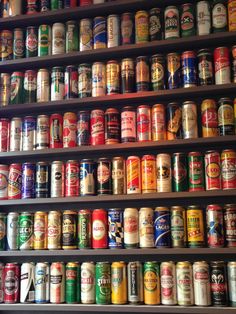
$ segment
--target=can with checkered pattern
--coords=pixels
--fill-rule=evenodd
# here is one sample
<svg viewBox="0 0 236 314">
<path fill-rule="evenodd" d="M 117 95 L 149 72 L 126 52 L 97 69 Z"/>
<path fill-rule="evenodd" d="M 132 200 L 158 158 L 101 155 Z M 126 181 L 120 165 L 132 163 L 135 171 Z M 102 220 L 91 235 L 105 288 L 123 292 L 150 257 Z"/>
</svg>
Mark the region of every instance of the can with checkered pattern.
<svg viewBox="0 0 236 314">
<path fill-rule="evenodd" d="M 124 244 L 124 237 L 123 218 L 123 210 L 120 208 L 113 208 L 108 210 L 108 247 L 111 249 L 123 248 Z"/>
</svg>

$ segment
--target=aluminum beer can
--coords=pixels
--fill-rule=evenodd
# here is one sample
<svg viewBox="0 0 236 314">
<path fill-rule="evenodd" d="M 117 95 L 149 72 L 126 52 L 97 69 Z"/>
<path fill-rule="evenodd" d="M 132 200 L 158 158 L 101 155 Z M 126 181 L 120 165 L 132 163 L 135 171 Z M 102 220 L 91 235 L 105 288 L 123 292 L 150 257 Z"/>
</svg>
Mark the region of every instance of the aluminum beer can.
<svg viewBox="0 0 236 314">
<path fill-rule="evenodd" d="M 224 261 L 212 261 L 210 264 L 210 275 L 211 293 L 212 305 L 215 306 L 227 306 L 228 304 L 227 278 L 226 269 L 226 265 Z"/>
<path fill-rule="evenodd" d="M 151 110 L 150 106 L 146 105 L 142 105 L 137 107 L 137 140 L 138 142 L 151 141 L 152 137 L 151 128 L 152 121 Z"/>
<path fill-rule="evenodd" d="M 21 199 L 22 178 L 22 165 L 18 163 L 13 163 L 15 164 L 10 164 L 9 168 L 8 183 L 8 199 Z"/>
<path fill-rule="evenodd" d="M 48 216 L 47 235 L 47 248 L 50 250 L 54 250 L 61 249 L 61 237 L 62 233 L 61 222 L 61 213 L 58 211 L 49 211 Z"/>
<path fill-rule="evenodd" d="M 141 10 L 143 11 L 137 11 L 135 15 L 135 42 L 136 44 L 140 44 L 145 43 L 149 41 L 149 16 L 147 11 Z"/>
<path fill-rule="evenodd" d="M 25 54 L 26 58 L 35 57 L 38 55 L 38 28 L 34 26 L 28 26 L 26 29 L 25 49 Z"/>
<path fill-rule="evenodd" d="M 54 67 L 52 68 L 51 79 L 51 101 L 62 100 L 64 99 L 65 92 L 64 77 L 64 71 L 63 67 L 57 66 L 59 67 Z"/>
<path fill-rule="evenodd" d="M 50 267 L 50 303 L 58 304 L 66 302 L 65 301 L 65 266 L 63 262 L 53 262 Z"/>
<path fill-rule="evenodd" d="M 87 64 L 83 63 L 85 64 L 80 64 L 78 68 L 78 94 L 79 98 L 91 97 L 92 95 L 92 68 L 90 64 Z"/>
<path fill-rule="evenodd" d="M 78 213 L 78 248 L 81 249 L 91 249 L 92 245 L 92 215 L 91 210 L 85 209 L 81 209 Z"/>
<path fill-rule="evenodd" d="M 100 62 L 94 62 L 92 66 L 92 97 L 94 97 L 105 96 L 106 92 L 106 68 L 104 63 Z"/>
<path fill-rule="evenodd" d="M 106 67 L 106 91 L 107 95 L 112 95 L 121 93 L 120 92 L 120 66 L 117 60 L 111 60 L 107 62 Z"/>
<path fill-rule="evenodd" d="M 171 178 L 172 180 L 171 165 L 171 156 L 168 154 L 158 154 L 156 158 L 157 179 L 157 192 L 170 192 L 172 191 Z"/>
<path fill-rule="evenodd" d="M 21 265 L 20 290 L 20 303 L 34 303 L 35 301 L 35 263 L 31 262 L 26 262 Z"/>
<path fill-rule="evenodd" d="M 76 146 L 76 140 L 77 120 L 77 116 L 75 113 L 71 112 L 65 112 L 63 118 L 63 148 L 74 147 Z"/>
<path fill-rule="evenodd" d="M 217 2 L 219 3 L 213 3 L 212 8 L 212 29 L 213 33 L 228 31 L 227 10 L 227 4 L 222 1 Z"/>
<path fill-rule="evenodd" d="M 160 54 L 156 54 L 151 57 L 151 78 L 152 90 L 154 91 L 161 90 L 165 89 L 166 85 L 165 87 L 165 62 L 164 55 Z"/>
<path fill-rule="evenodd" d="M 170 53 L 168 54 L 167 55 L 167 83 L 168 89 L 174 89 L 179 88 L 182 86 L 181 71 L 181 61 L 180 54 L 178 53 Z"/>
<path fill-rule="evenodd" d="M 8 73 L 1 73 L 0 76 L 0 107 L 4 107 L 8 105 L 10 101 L 11 86 L 10 85 L 10 74 Z"/>
<path fill-rule="evenodd" d="M 44 25 L 40 25 L 38 29 L 38 56 L 44 56 L 51 55 L 52 53 L 52 35 L 51 26 L 43 24 Z"/>
<path fill-rule="evenodd" d="M 167 140 L 171 140 L 175 139 L 183 137 L 182 136 L 182 109 L 178 103 L 174 102 L 167 104 L 166 114 L 167 126 Z"/>
<path fill-rule="evenodd" d="M 231 83 L 231 77 L 230 62 L 229 49 L 226 47 L 216 47 L 213 54 L 214 55 L 214 59 L 215 77 L 215 83 L 216 85 L 223 84 L 227 84 Z"/>
<path fill-rule="evenodd" d="M 203 261 L 198 261 L 200 262 L 194 262 L 193 265 L 193 277 L 194 295 L 195 305 L 200 306 L 210 306 L 211 304 L 211 300 L 210 279 L 210 275 L 209 266 L 207 262 Z"/>
<path fill-rule="evenodd" d="M 75 211 L 69 210 L 65 210 L 62 215 L 62 249 L 66 250 L 69 249 L 76 249 L 77 247 L 77 230 L 76 226 L 77 222 L 77 212 Z"/>
<path fill-rule="evenodd" d="M 81 280 L 80 275 L 81 277 L 80 265 L 76 262 L 70 262 L 66 264 L 66 271 L 65 290 L 65 302 L 68 304 L 80 303 L 80 286 Z"/>
<path fill-rule="evenodd" d="M 119 46 L 120 42 L 120 19 L 118 15 L 112 14 L 114 15 L 109 15 L 107 18 L 107 47 L 110 48 L 116 47 Z"/>
<path fill-rule="evenodd" d="M 197 113 L 197 106 L 195 102 L 191 101 L 185 101 L 182 106 L 182 121 L 183 137 L 184 139 L 197 138 L 198 138 L 198 123 L 197 118 L 198 114 Z"/>
<path fill-rule="evenodd" d="M 149 12 L 149 35 L 150 41 L 159 40 L 163 39 L 162 38 L 163 33 L 162 16 L 162 12 L 160 8 L 152 8 Z"/>
<path fill-rule="evenodd" d="M 171 235 L 170 214 L 170 210 L 166 207 L 156 207 L 154 213 L 154 246 L 158 248 L 167 248 L 171 246 Z"/>
<path fill-rule="evenodd" d="M 228 28 L 230 32 L 236 30 L 236 26 L 235 9 L 235 0 L 229 0 L 228 3 Z"/>
<path fill-rule="evenodd" d="M 186 306 L 193 305 L 194 305 L 194 301 L 193 282 L 193 275 L 192 266 L 190 262 L 186 261 L 184 262 L 178 262 L 176 265 L 176 273 L 177 293 L 177 299 L 178 305 Z"/>
<path fill-rule="evenodd" d="M 154 212 L 152 208 L 146 207 L 142 207 L 139 211 L 139 247 L 142 248 L 150 248 L 154 247 Z"/>
<path fill-rule="evenodd" d="M 103 249 L 108 247 L 108 220 L 107 211 L 103 209 L 94 209 L 92 213 L 92 248 L 95 249 Z"/>
<path fill-rule="evenodd" d="M 78 161 L 74 160 L 69 160 L 66 162 L 65 171 L 65 197 L 72 197 L 79 196 L 79 165 Z"/>
<path fill-rule="evenodd" d="M 93 37 L 94 49 L 99 49 L 108 47 L 107 46 L 107 35 L 106 18 L 104 17 L 98 16 L 100 17 L 95 17 L 93 20 Z"/>
<path fill-rule="evenodd" d="M 49 264 L 46 262 L 37 262 L 35 268 L 35 303 L 37 304 L 44 303 L 48 303 L 49 301 Z"/>
<path fill-rule="evenodd" d="M 11 119 L 10 126 L 10 151 L 19 151 L 21 150 L 21 146 L 22 128 L 22 119 L 18 117 L 14 117 Z"/>
<path fill-rule="evenodd" d="M 100 304 L 101 305 L 106 304 L 110 304 L 111 302 L 111 267 L 109 262 L 98 262 L 96 263 L 95 272 L 95 287 L 96 299 L 95 297 L 96 304 Z"/>
<path fill-rule="evenodd" d="M 8 183 L 9 171 L 9 167 L 8 165 L 0 164 L 0 200 L 7 200 L 8 198 Z"/>
<path fill-rule="evenodd" d="M 165 8 L 164 15 L 164 21 L 165 29 L 164 28 L 165 35 L 165 39 L 175 39 L 180 37 L 180 33 L 179 16 L 179 11 L 177 7 L 175 6 L 168 6 Z"/>
<path fill-rule="evenodd" d="M 33 248 L 33 232 L 34 220 L 34 216 L 32 213 L 26 212 L 22 212 L 19 217 L 18 222 L 18 239 L 17 241 L 19 246 L 19 250 L 32 250 Z"/>
<path fill-rule="evenodd" d="M 229 150 L 223 150 L 221 154 L 221 167 L 222 185 L 222 189 L 225 190 L 235 189 L 236 187 L 236 166 L 235 168 L 236 162 L 236 152 L 233 150 L 227 149 Z"/>
<path fill-rule="evenodd" d="M 20 266 L 16 263 L 7 263 L 4 268 L 3 273 L 2 282 L 3 280 L 3 301 L 5 304 L 9 304 L 18 303 L 20 300 Z"/>
<path fill-rule="evenodd" d="M 78 117 L 77 122 L 77 145 L 80 146 L 89 145 L 90 143 L 90 115 L 89 111 L 79 111 L 77 117 Z"/>
<path fill-rule="evenodd" d="M 122 261 L 120 262 L 113 262 L 111 266 L 111 303 L 117 305 L 122 304 L 126 304 L 128 300 L 127 295 L 127 278 L 126 263 Z"/>
<path fill-rule="evenodd" d="M 210 1 L 198 1 L 196 7 L 196 13 L 197 31 L 197 35 L 206 35 L 210 34 L 211 30 L 211 6 Z"/>
<path fill-rule="evenodd" d="M 77 21 L 71 20 L 66 22 L 66 36 L 65 47 L 66 53 L 74 52 L 79 50 L 79 38 Z"/>
<path fill-rule="evenodd" d="M 218 102 L 218 125 L 219 135 L 222 136 L 229 135 L 233 135 L 235 134 L 234 115 L 234 108 L 232 100 L 229 98 L 220 98 L 220 100 Z"/>
<path fill-rule="evenodd" d="M 141 176 L 141 162 L 139 157 L 137 156 L 129 156 L 126 161 L 126 172 L 127 190 L 127 194 L 140 194 L 141 192 L 142 187 Z"/>
<path fill-rule="evenodd" d="M 138 261 L 132 261 L 134 262 L 129 262 L 127 266 L 128 280 L 128 302 L 132 304 L 138 304 L 143 303 L 143 268 L 142 264 Z"/>
<path fill-rule="evenodd" d="M 205 166 L 205 178 L 206 190 L 217 190 L 221 189 L 221 165 L 220 154 L 216 151 L 206 151 L 204 160 Z"/>
<path fill-rule="evenodd" d="M 64 1 L 62 0 L 51 0 L 51 10 L 58 10 L 63 9 L 63 7 Z"/>
<path fill-rule="evenodd" d="M 123 248 L 124 244 L 124 233 L 123 210 L 119 208 L 113 208 L 108 210 L 108 247 L 111 249 Z"/>
<path fill-rule="evenodd" d="M 51 165 L 51 187 L 50 189 L 51 193 L 51 197 L 64 197 L 64 191 L 65 187 L 64 176 L 65 171 L 64 169 L 64 165 L 62 161 L 53 161 Z"/>
<path fill-rule="evenodd" d="M 78 71 L 76 66 L 70 65 L 71 66 L 67 66 L 65 70 L 65 94 L 64 98 L 67 99 L 79 98 L 78 97 Z"/>
<path fill-rule="evenodd" d="M 136 58 L 136 91 L 138 92 L 149 91 L 150 80 L 149 63 L 148 57 L 144 56 L 141 56 Z"/>
<path fill-rule="evenodd" d="M 54 23 L 52 26 L 52 55 L 61 54 L 65 53 L 65 36 L 66 38 L 65 24 L 61 23 Z"/>
<path fill-rule="evenodd" d="M 188 155 L 188 164 L 189 192 L 200 191 L 204 191 L 205 184 L 204 171 L 204 162 L 202 153 L 198 152 L 190 152 Z"/>
<path fill-rule="evenodd" d="M 189 191 L 188 190 L 188 171 L 186 154 L 185 153 L 177 152 L 172 155 L 172 188 L 173 192 Z"/>
<path fill-rule="evenodd" d="M 37 97 L 37 102 L 48 102 L 50 99 L 50 82 L 49 73 L 48 69 L 39 69 L 37 75 L 37 92 L 36 99 Z"/>
<path fill-rule="evenodd" d="M 34 232 L 33 237 L 34 241 L 33 246 L 34 246 L 34 250 L 45 250 L 47 249 L 47 245 L 48 219 L 48 213 L 47 213 L 40 211 L 36 211 L 34 217 Z"/>
<path fill-rule="evenodd" d="M 160 265 L 160 272 L 161 292 L 161 303 L 164 305 L 176 305 L 177 303 L 176 279 L 176 270 L 175 263 L 171 261 L 169 262 L 162 262 Z"/>
<path fill-rule="evenodd" d="M 205 137 L 213 137 L 218 136 L 219 132 L 218 131 L 218 116 L 217 107 L 216 103 L 214 99 L 204 99 L 201 105 L 201 114 L 202 132 L 202 136 Z"/>
<path fill-rule="evenodd" d="M 193 4 L 189 3 L 185 3 L 181 5 L 180 23 L 181 37 L 185 37 L 194 36 L 195 34 L 195 15 L 194 8 Z"/>
<path fill-rule="evenodd" d="M 136 248 L 139 246 L 139 213 L 137 209 L 138 208 L 125 208 L 124 213 L 124 247 L 129 249 Z"/>
<path fill-rule="evenodd" d="M 29 163 L 31 162 L 27 162 L 22 164 L 22 199 L 33 198 L 35 198 L 35 180 L 36 182 L 35 164 Z"/>
<path fill-rule="evenodd" d="M 85 51 L 92 50 L 93 48 L 93 24 L 92 19 L 84 18 L 86 19 L 81 19 L 79 25 L 79 31 L 80 35 L 79 36 L 79 50 L 81 51 Z"/>
<path fill-rule="evenodd" d="M 112 194 L 115 195 L 119 195 L 126 194 L 126 182 L 125 165 L 125 161 L 123 157 L 113 157 L 112 162 Z"/>
<path fill-rule="evenodd" d="M 233 262 L 228 262 L 227 264 L 228 284 L 229 302 L 231 306 L 235 307 L 236 305 L 236 288 L 235 290 L 236 284 L 236 265 L 235 261 Z"/>
<path fill-rule="evenodd" d="M 36 142 L 35 147 L 37 150 L 49 148 L 50 138 L 50 129 L 49 116 L 45 115 L 39 115 L 38 117 L 37 115 L 36 132 Z"/>
<path fill-rule="evenodd" d="M 11 85 L 10 100 L 10 104 L 21 104 L 24 102 L 23 83 L 24 77 L 24 73 L 22 72 L 13 72 L 11 76 Z"/>
<path fill-rule="evenodd" d="M 18 250 L 17 236 L 18 232 L 18 222 L 19 214 L 16 212 L 9 212 L 7 216 L 7 226 L 6 230 L 7 246 L 7 250 L 13 251 L 14 250 Z"/>
<path fill-rule="evenodd" d="M 97 162 L 97 194 L 100 195 L 108 194 L 112 194 L 112 175 L 111 162 L 109 159 L 105 158 L 99 158 Z"/>
<path fill-rule="evenodd" d="M 15 28 L 13 31 L 13 59 L 19 59 L 24 58 L 25 52 L 24 32 L 22 28 Z"/>
<path fill-rule="evenodd" d="M 193 51 L 186 51 L 182 53 L 181 58 L 182 69 L 183 85 L 184 88 L 188 88 L 197 86 L 197 60 L 196 53 Z"/>
<path fill-rule="evenodd" d="M 93 145 L 101 145 L 105 144 L 105 115 L 103 110 L 97 109 L 96 110 L 92 110 L 90 114 L 90 144 Z"/>
<path fill-rule="evenodd" d="M 156 165 L 156 159 L 154 155 L 144 155 L 141 160 L 141 175 L 142 181 L 141 186 L 142 184 L 142 193 L 153 193 L 157 191 L 157 184 Z"/>
<path fill-rule="evenodd" d="M 224 218 L 225 234 L 226 246 L 229 247 L 235 247 L 236 245 L 236 205 L 234 204 L 226 204 L 224 207 Z"/>
<path fill-rule="evenodd" d="M 122 45 L 133 44 L 134 42 L 134 37 L 135 29 L 134 18 L 133 13 L 127 12 L 126 12 L 121 15 L 121 43 Z"/>
<path fill-rule="evenodd" d="M 174 248 L 182 248 L 186 246 L 186 211 L 183 207 L 179 206 L 172 206 L 171 209 L 171 215 L 170 219 L 171 229 L 171 246 Z"/>
<path fill-rule="evenodd" d="M 34 149 L 35 148 L 36 134 L 36 120 L 34 117 L 30 116 L 27 116 L 23 118 L 22 129 L 22 150 L 25 151 L 29 151 Z"/>
<path fill-rule="evenodd" d="M 11 60 L 13 56 L 13 32 L 9 30 L 1 30 L 0 34 L 1 48 L 1 54 L 0 52 L 1 61 L 4 61 Z"/>
<path fill-rule="evenodd" d="M 208 205 L 206 209 L 206 214 L 207 234 L 207 239 L 208 247 L 215 248 L 224 247 L 224 221 L 223 210 L 221 206 L 217 204 L 212 204 L 214 205 Z"/>
<path fill-rule="evenodd" d="M 97 178 L 96 171 L 96 164 L 93 160 L 89 159 L 82 159 L 80 162 L 80 196 L 83 196 L 96 195 L 96 176 Z"/>
<path fill-rule="evenodd" d="M 188 206 L 186 214 L 187 235 L 188 243 L 188 247 L 192 248 L 199 247 L 203 247 L 205 243 L 204 238 L 204 226 L 203 215 L 203 211 L 200 207 L 192 205 Z"/>
<path fill-rule="evenodd" d="M 158 263 L 155 261 L 149 261 L 144 263 L 143 269 L 144 273 L 143 275 L 144 279 L 143 278 L 144 288 L 144 304 L 149 305 L 156 305 L 160 304 L 160 271 Z"/>
<path fill-rule="evenodd" d="M 120 114 L 118 110 L 114 108 L 108 108 L 105 112 L 105 144 L 115 144 L 120 142 Z"/>
<path fill-rule="evenodd" d="M 55 113 L 50 116 L 50 143 L 49 147 L 52 148 L 62 148 L 63 146 L 63 118 L 61 114 L 59 114 Z"/>
<path fill-rule="evenodd" d="M 4 268 L 4 264 L 2 263 L 0 263 L 0 304 L 3 303 L 3 280 Z"/>
<path fill-rule="evenodd" d="M 7 225 L 7 217 L 6 213 L 0 213 L 0 251 L 5 251 L 6 249 L 6 241 Z"/>
<path fill-rule="evenodd" d="M 135 71 L 134 60 L 131 58 L 126 58 L 121 60 L 121 90 L 122 94 L 131 93 L 135 92 Z"/>
<path fill-rule="evenodd" d="M 3 12 L 4 14 L 4 10 L 9 10 L 9 14 L 10 15 L 6 16 L 3 14 L 3 18 L 4 17 L 12 16 L 11 17 L 18 15 L 21 15 L 22 13 L 22 0 L 10 0 L 4 1 L 6 0 L 3 1 Z M 6 14 L 6 11 L 5 12 Z"/>
<path fill-rule="evenodd" d="M 233 75 L 232 82 L 234 82 L 235 84 L 236 80 L 236 46 L 235 44 L 232 48 L 232 58 L 233 56 L 232 65 Z"/>
<path fill-rule="evenodd" d="M 94 262 L 83 262 L 81 265 L 81 303 L 84 304 L 91 304 L 95 303 L 95 267 Z"/>
<path fill-rule="evenodd" d="M 31 103 L 36 102 L 37 84 L 37 75 L 36 71 L 30 70 L 26 71 L 25 70 L 23 86 L 24 99 L 24 103 Z"/>
<path fill-rule="evenodd" d="M 125 106 L 127 107 L 122 108 L 121 113 L 121 142 L 124 143 L 131 142 L 135 142 L 137 138 L 136 124 L 137 118 L 136 109 L 130 106 Z"/>
<path fill-rule="evenodd" d="M 214 84 L 214 77 L 213 62 L 213 58 L 212 54 L 209 49 L 202 49 L 197 52 L 198 67 L 198 81 L 199 85 L 210 85 Z"/>
<path fill-rule="evenodd" d="M 9 149 L 10 139 L 9 137 L 10 127 L 10 123 L 9 119 L 5 118 L 0 118 L 0 151 L 3 152 L 7 152 Z"/>
</svg>

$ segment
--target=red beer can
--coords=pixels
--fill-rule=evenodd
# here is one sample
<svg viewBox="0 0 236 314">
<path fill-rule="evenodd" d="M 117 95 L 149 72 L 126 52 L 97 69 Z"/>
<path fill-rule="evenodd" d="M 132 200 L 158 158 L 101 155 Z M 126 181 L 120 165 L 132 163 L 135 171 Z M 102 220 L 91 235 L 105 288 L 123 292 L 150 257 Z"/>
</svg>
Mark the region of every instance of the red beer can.
<svg viewBox="0 0 236 314">
<path fill-rule="evenodd" d="M 79 196 L 79 163 L 75 160 L 69 160 L 66 162 L 65 181 L 65 196 L 68 197 L 72 197 Z"/>
<path fill-rule="evenodd" d="M 3 299 L 4 303 L 15 303 L 19 302 L 19 295 L 20 289 L 19 291 L 20 283 L 20 266 L 16 263 L 7 263 L 4 268 L 3 275 L 3 293 L 4 297 Z"/>
<path fill-rule="evenodd" d="M 221 189 L 221 171 L 220 158 L 220 154 L 216 151 L 207 151 L 205 155 L 205 180 L 206 190 L 217 190 Z"/>
<path fill-rule="evenodd" d="M 91 0 L 80 0 L 80 6 L 86 6 L 94 4 L 93 3 L 93 1 Z"/>
<path fill-rule="evenodd" d="M 137 156 L 129 156 L 127 159 L 126 163 L 126 167 L 127 185 L 127 194 L 136 194 L 141 193 L 141 162 L 139 157 Z"/>
<path fill-rule="evenodd" d="M 63 119 L 62 115 L 55 113 L 50 116 L 50 148 L 62 148 L 63 146 Z"/>
<path fill-rule="evenodd" d="M 22 165 L 18 163 L 12 163 L 9 168 L 8 185 L 8 199 L 21 199 L 21 195 L 22 177 Z"/>
<path fill-rule="evenodd" d="M 105 122 L 104 111 L 102 110 L 93 110 L 91 111 L 90 120 L 90 127 L 91 133 L 90 131 L 91 137 L 91 145 L 100 145 L 105 144 Z"/>
<path fill-rule="evenodd" d="M 222 188 L 223 190 L 236 189 L 236 152 L 233 150 L 229 149 L 227 150 L 223 150 L 221 154 L 221 166 L 222 184 Z"/>
<path fill-rule="evenodd" d="M 0 164 L 0 200 L 4 200 L 8 199 L 8 180 L 9 170 L 9 166 L 4 164 Z M 1 301 L 1 296 L 0 299 Z"/>
<path fill-rule="evenodd" d="M 100 249 L 107 248 L 108 246 L 108 221 L 107 214 L 106 210 L 102 209 L 95 209 L 92 214 L 92 248 L 96 249 Z"/>
<path fill-rule="evenodd" d="M 137 136 L 138 142 L 149 141 L 151 141 L 152 138 L 151 133 L 151 109 L 149 106 L 145 105 L 142 105 L 137 108 Z"/>
<path fill-rule="evenodd" d="M 0 121 L 0 152 L 6 152 L 9 150 L 9 146 L 10 140 L 9 142 L 10 136 L 9 137 L 10 124 L 9 119 L 3 118 L 1 118 Z"/>
<path fill-rule="evenodd" d="M 75 113 L 71 112 L 68 112 L 64 114 L 63 119 L 63 148 L 72 147 L 76 147 L 76 143 L 77 143 L 76 139 L 77 125 L 77 116 Z"/>
<path fill-rule="evenodd" d="M 229 49 L 226 47 L 219 47 L 214 49 L 214 57 L 215 77 L 215 83 L 216 85 L 221 84 L 227 84 L 231 82 L 230 63 L 230 58 Z"/>
</svg>

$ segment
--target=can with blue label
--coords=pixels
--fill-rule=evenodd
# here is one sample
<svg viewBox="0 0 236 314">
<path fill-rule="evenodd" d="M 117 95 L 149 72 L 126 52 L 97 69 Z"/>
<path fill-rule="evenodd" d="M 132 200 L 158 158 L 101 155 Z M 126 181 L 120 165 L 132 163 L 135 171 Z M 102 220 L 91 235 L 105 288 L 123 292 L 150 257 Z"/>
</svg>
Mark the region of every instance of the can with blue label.
<svg viewBox="0 0 236 314">
<path fill-rule="evenodd" d="M 40 262 L 36 264 L 35 271 L 35 303 L 37 304 L 44 303 L 48 303 L 49 301 L 49 264 L 46 262 Z"/>
<path fill-rule="evenodd" d="M 35 165 L 29 162 L 27 162 L 22 165 L 22 199 L 33 198 L 35 197 Z"/>
<path fill-rule="evenodd" d="M 80 163 L 80 196 L 83 196 L 96 195 L 96 164 L 93 160 L 89 159 L 82 159 Z"/>
<path fill-rule="evenodd" d="M 197 86 L 197 60 L 196 53 L 193 51 L 186 51 L 182 53 L 181 57 L 182 69 L 183 87 L 186 88 Z"/>
<path fill-rule="evenodd" d="M 108 247 L 111 249 L 123 248 L 124 242 L 124 237 L 123 210 L 119 208 L 113 208 L 108 210 Z"/>
<path fill-rule="evenodd" d="M 171 241 L 170 214 L 170 210 L 166 207 L 156 207 L 154 213 L 154 235 L 155 247 L 160 248 L 166 247 L 167 248 L 171 246 Z"/>
<path fill-rule="evenodd" d="M 34 149 L 35 148 L 36 136 L 36 120 L 34 117 L 30 116 L 26 116 L 25 118 L 24 116 L 22 127 L 22 151 L 29 151 Z"/>
<path fill-rule="evenodd" d="M 93 21 L 93 35 L 94 49 L 106 48 L 107 46 L 107 36 L 106 19 L 103 17 L 95 17 Z"/>
<path fill-rule="evenodd" d="M 78 146 L 82 146 L 89 145 L 90 143 L 90 112 L 88 111 L 80 111 L 78 112 L 77 129 L 77 144 Z"/>
</svg>

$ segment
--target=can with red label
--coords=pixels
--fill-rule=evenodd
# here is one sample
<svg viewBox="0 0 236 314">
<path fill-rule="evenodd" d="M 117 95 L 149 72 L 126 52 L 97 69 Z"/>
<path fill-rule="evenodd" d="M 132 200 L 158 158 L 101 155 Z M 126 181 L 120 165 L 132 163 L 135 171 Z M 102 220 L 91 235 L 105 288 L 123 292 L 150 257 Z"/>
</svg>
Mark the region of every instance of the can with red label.
<svg viewBox="0 0 236 314">
<path fill-rule="evenodd" d="M 129 249 L 136 248 L 139 246 L 139 212 L 137 208 L 125 208 L 124 211 L 124 247 Z"/>
<path fill-rule="evenodd" d="M 70 65 L 66 67 L 65 72 L 65 94 L 64 98 L 67 99 L 79 98 L 78 97 L 78 71 L 77 67 L 73 65 Z"/>
<path fill-rule="evenodd" d="M 127 159 L 126 163 L 126 167 L 127 185 L 127 194 L 134 194 L 141 193 L 141 165 L 140 158 L 137 156 L 129 156 Z"/>
<path fill-rule="evenodd" d="M 127 106 L 123 108 L 121 112 L 121 142 L 124 143 L 131 142 L 135 142 L 136 140 L 136 109 L 130 106 Z"/>
<path fill-rule="evenodd" d="M 152 137 L 151 139 L 151 108 L 147 105 L 142 105 L 137 108 L 137 140 L 138 142 L 151 141 Z"/>
<path fill-rule="evenodd" d="M 225 204 L 224 209 L 224 213 L 225 231 L 225 235 L 226 243 L 227 247 L 236 247 L 236 204 Z"/>
<path fill-rule="evenodd" d="M 8 198 L 8 181 L 9 169 L 8 165 L 0 164 L 0 199 L 3 200 Z"/>
<path fill-rule="evenodd" d="M 108 144 L 115 144 L 120 142 L 120 114 L 118 110 L 114 108 L 108 108 L 105 113 L 105 143 Z"/>
<path fill-rule="evenodd" d="M 206 190 L 217 190 L 221 189 L 221 171 L 220 156 L 219 152 L 215 151 L 207 151 L 205 154 L 205 160 L 204 158 L 205 164 L 205 180 Z"/>
<path fill-rule="evenodd" d="M 63 146 L 63 118 L 61 114 L 59 114 L 55 113 L 50 116 L 50 148 L 62 148 Z"/>
<path fill-rule="evenodd" d="M 63 262 L 53 262 L 50 267 L 50 281 L 49 279 L 50 285 L 50 303 L 58 304 L 66 302 L 65 301 L 65 266 Z"/>
<path fill-rule="evenodd" d="M 4 118 L 0 118 L 0 152 L 7 152 L 9 150 L 9 146 L 10 134 L 9 135 L 10 129 L 10 124 L 9 119 Z"/>
<path fill-rule="evenodd" d="M 188 170 L 189 184 L 189 192 L 200 191 L 204 191 L 204 163 L 202 154 L 199 152 L 190 152 L 188 155 L 188 164 L 189 172 Z"/>
<path fill-rule="evenodd" d="M 153 193 L 157 191 L 157 183 L 156 164 L 156 159 L 154 155 L 144 155 L 142 158 L 141 164 L 141 168 L 142 188 L 142 193 Z"/>
<path fill-rule="evenodd" d="M 109 159 L 105 158 L 99 158 L 97 164 L 97 194 L 100 195 L 108 194 L 112 194 L 112 175 L 111 162 Z"/>
<path fill-rule="evenodd" d="M 164 305 L 173 305 L 177 304 L 177 300 L 176 281 L 176 270 L 175 263 L 171 261 L 169 262 L 162 262 L 160 266 L 160 271 L 161 291 L 161 303 Z"/>
<path fill-rule="evenodd" d="M 75 113 L 71 112 L 66 112 L 63 117 L 63 148 L 74 147 L 76 147 L 76 143 L 77 143 L 76 139 L 77 121 L 77 117 Z"/>
<path fill-rule="evenodd" d="M 20 290 L 20 268 L 18 264 L 16 263 L 7 263 L 4 268 L 2 281 L 3 279 L 3 295 L 4 295 L 3 299 L 4 303 L 9 303 L 7 304 L 15 303 L 19 302 Z"/>
<path fill-rule="evenodd" d="M 21 199 L 21 195 L 22 179 L 22 167 L 20 163 L 12 163 L 9 168 L 8 185 L 8 199 Z"/>
<path fill-rule="evenodd" d="M 68 197 L 72 197 L 79 196 L 79 163 L 75 160 L 69 160 L 66 162 L 65 175 L 65 196 Z"/>
<path fill-rule="evenodd" d="M 235 189 L 236 187 L 236 152 L 233 150 L 229 149 L 227 150 L 223 150 L 221 154 L 221 165 L 222 185 L 222 189 L 224 190 Z"/>
<path fill-rule="evenodd" d="M 95 209 L 92 214 L 92 248 L 95 249 L 103 249 L 108 247 L 108 219 L 106 210 L 102 209 Z"/>
<path fill-rule="evenodd" d="M 91 145 L 100 145 L 105 144 L 105 120 L 104 111 L 102 110 L 96 109 L 98 110 L 93 110 L 91 111 L 90 120 L 91 139 Z"/>
<path fill-rule="evenodd" d="M 223 247 L 224 245 L 224 222 L 223 211 L 222 207 L 217 204 L 212 204 L 214 205 L 208 205 L 206 209 L 206 214 L 207 234 L 207 239 L 208 247 L 215 248 Z"/>
<path fill-rule="evenodd" d="M 229 49 L 226 47 L 219 47 L 214 49 L 214 57 L 215 77 L 215 83 L 216 85 L 223 84 L 227 84 L 231 82 L 230 60 L 229 53 Z"/>
<path fill-rule="evenodd" d="M 205 99 L 201 104 L 201 112 L 202 132 L 202 136 L 205 137 L 213 137 L 218 136 L 219 132 L 218 131 L 218 117 L 216 101 L 213 99 Z"/>
<path fill-rule="evenodd" d="M 79 2 L 81 7 L 82 6 L 92 5 L 93 1 L 91 0 L 80 0 Z"/>
<path fill-rule="evenodd" d="M 166 119 L 165 108 L 163 104 L 156 104 L 152 107 L 151 116 L 152 124 L 151 128 L 152 132 L 152 140 L 155 141 L 162 140 L 166 140 Z"/>
</svg>

